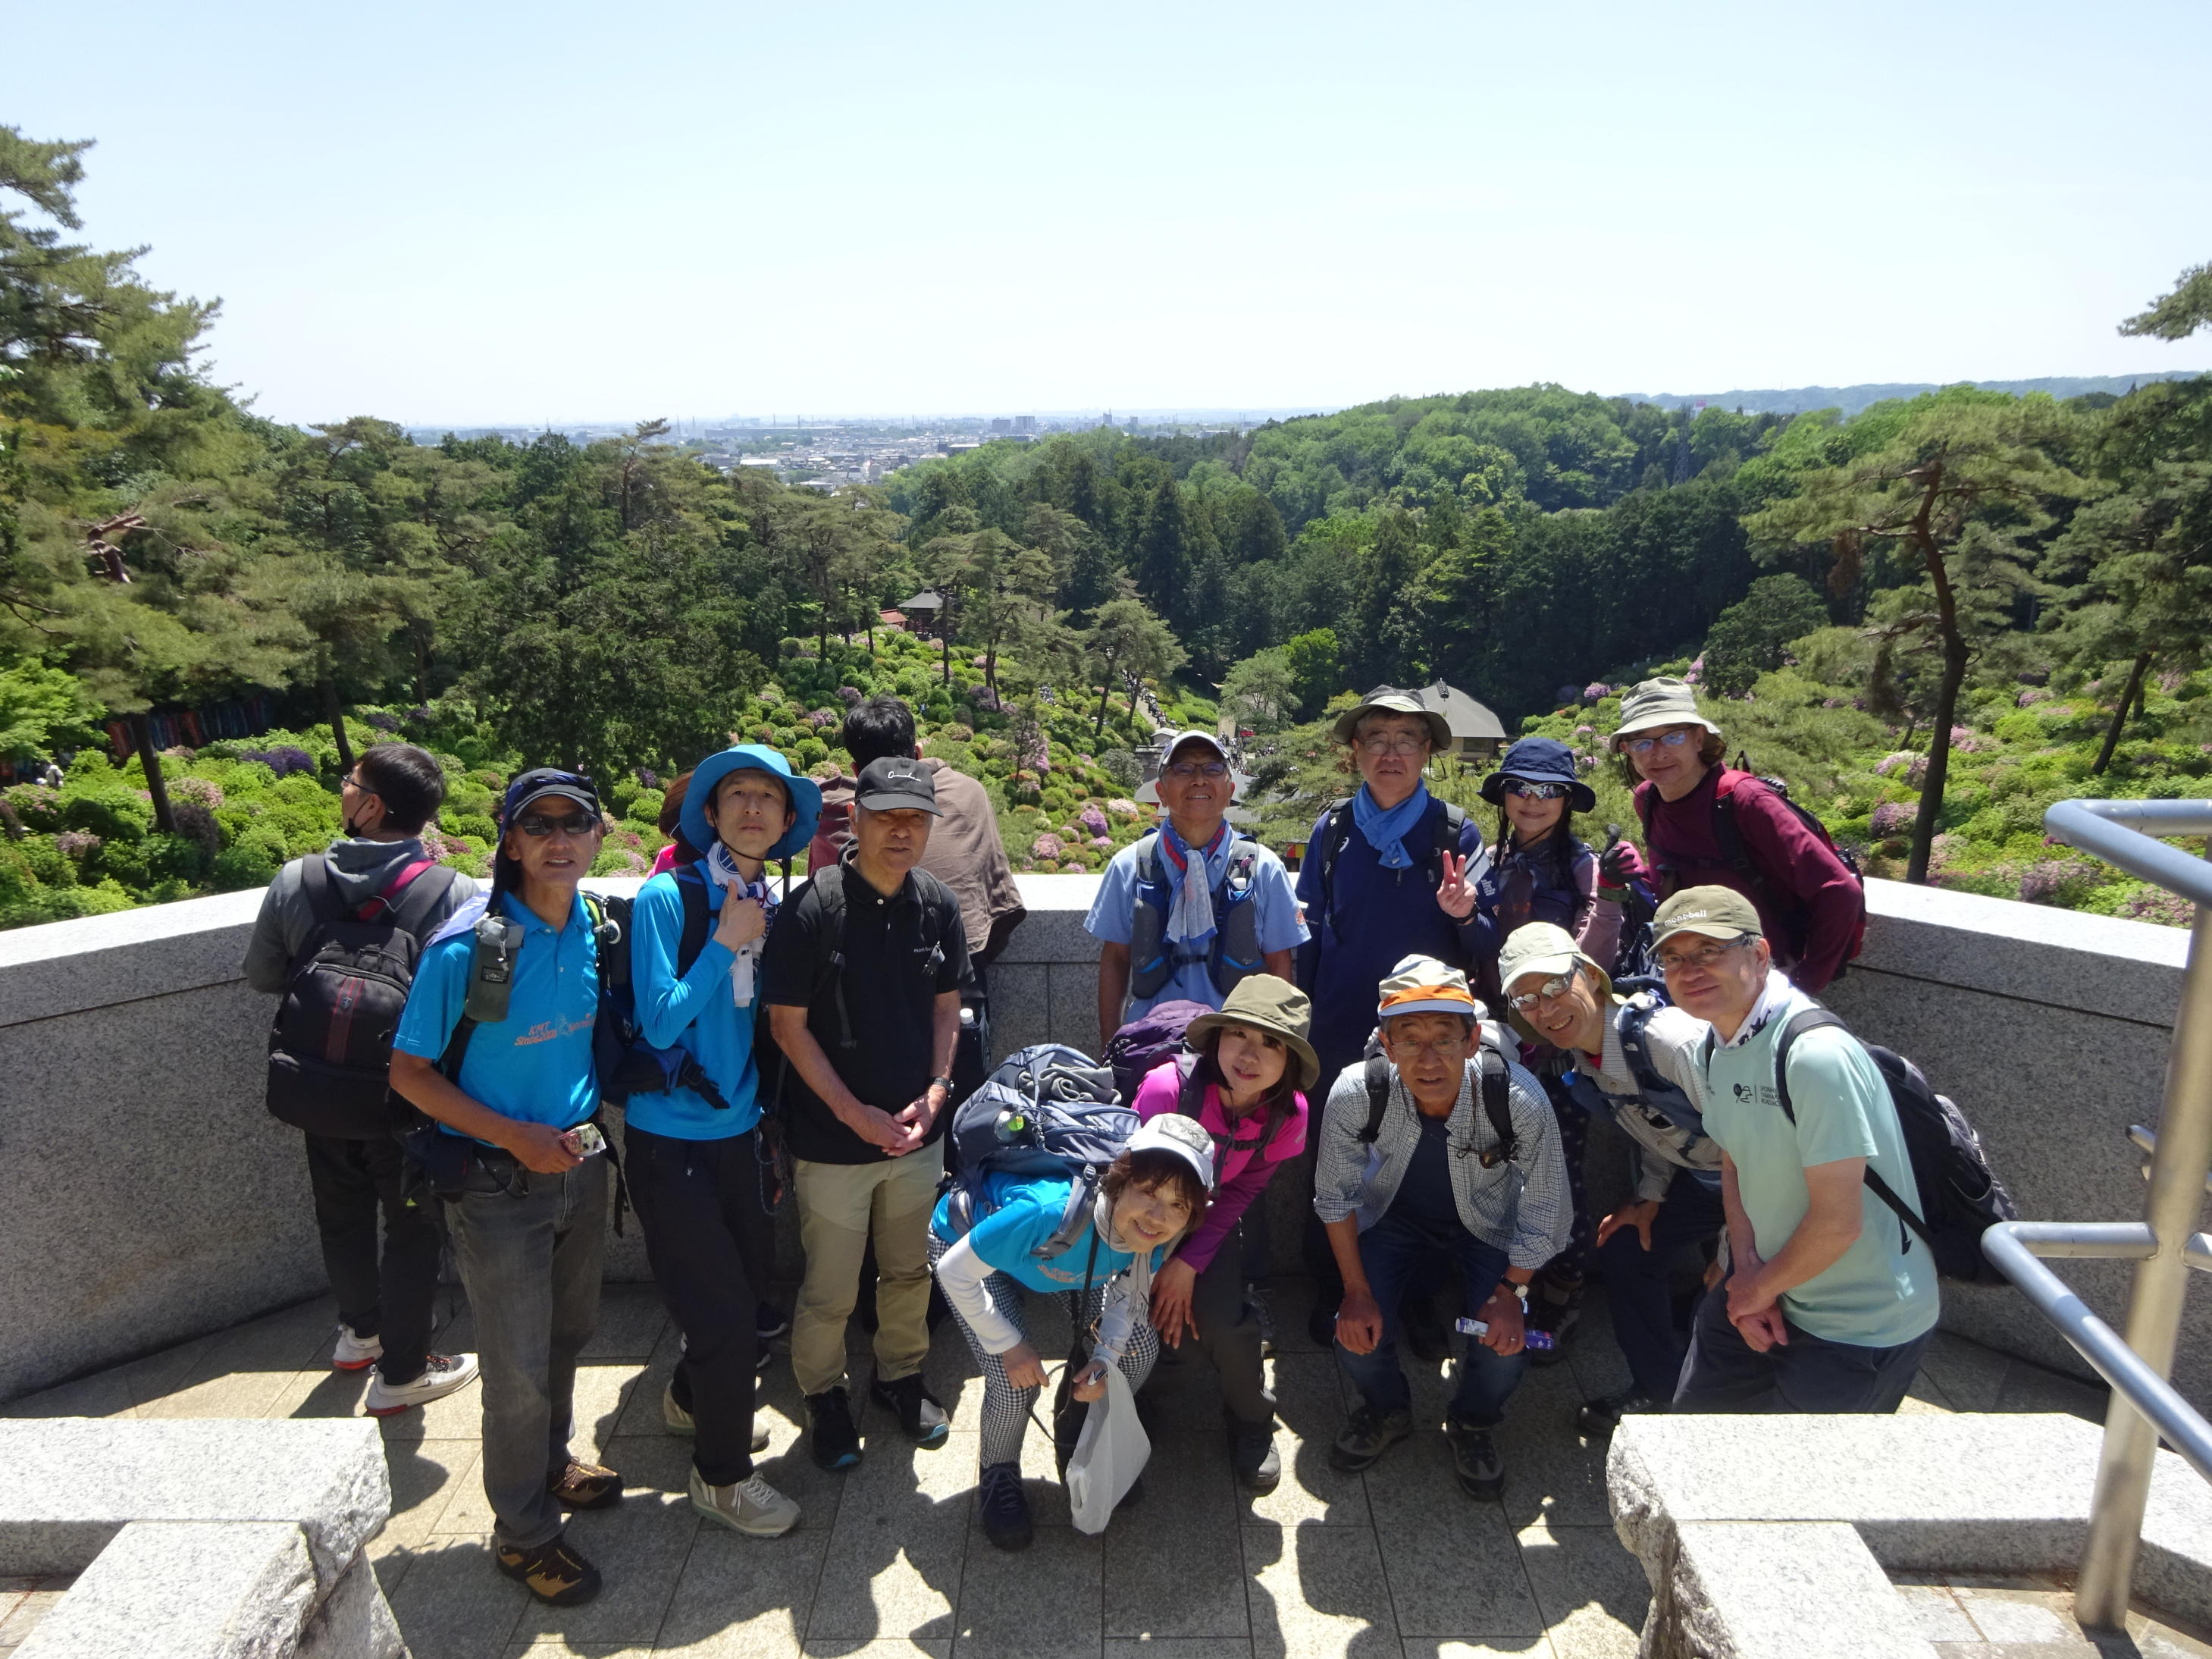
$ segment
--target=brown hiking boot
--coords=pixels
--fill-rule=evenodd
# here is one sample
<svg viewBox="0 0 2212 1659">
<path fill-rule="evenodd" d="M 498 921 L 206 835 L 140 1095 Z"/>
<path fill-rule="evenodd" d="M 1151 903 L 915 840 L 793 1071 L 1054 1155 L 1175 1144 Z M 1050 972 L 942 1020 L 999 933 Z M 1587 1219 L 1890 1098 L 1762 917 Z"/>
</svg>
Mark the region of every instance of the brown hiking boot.
<svg viewBox="0 0 2212 1659">
<path fill-rule="evenodd" d="M 572 1458 L 561 1475 L 548 1478 L 548 1490 L 562 1507 L 573 1511 L 611 1509 L 620 1502 L 623 1495 L 623 1480 L 617 1471 Z"/>
<path fill-rule="evenodd" d="M 495 1552 L 495 1563 L 503 1574 L 524 1584 L 535 1597 L 550 1605 L 562 1607 L 577 1606 L 593 1599 L 602 1588 L 601 1573 L 559 1536 L 529 1551 L 502 1545 Z"/>
</svg>

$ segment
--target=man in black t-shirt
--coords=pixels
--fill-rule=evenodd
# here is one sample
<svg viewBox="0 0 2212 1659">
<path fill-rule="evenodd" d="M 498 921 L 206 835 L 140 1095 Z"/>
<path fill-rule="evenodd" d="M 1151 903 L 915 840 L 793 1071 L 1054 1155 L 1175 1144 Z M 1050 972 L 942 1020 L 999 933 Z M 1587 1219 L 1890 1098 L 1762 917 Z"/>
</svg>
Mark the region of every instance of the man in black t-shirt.
<svg viewBox="0 0 2212 1659">
<path fill-rule="evenodd" d="M 872 1239 L 877 1263 L 874 1396 L 918 1444 L 942 1444 L 950 1423 L 919 1375 L 929 1346 L 927 1231 L 943 1167 L 941 1145 L 968 953 L 958 904 L 949 890 L 918 866 L 938 811 L 931 771 L 910 757 L 874 760 L 859 775 L 852 845 L 836 867 L 818 872 L 780 910 L 764 951 L 763 994 L 775 1042 L 788 1065 L 781 1113 L 794 1176 L 805 1263 L 791 1337 L 794 1376 L 807 1400 L 811 1455 L 825 1470 L 852 1467 L 861 1455 L 845 1375 L 845 1330 L 856 1300 L 862 1255 Z"/>
</svg>

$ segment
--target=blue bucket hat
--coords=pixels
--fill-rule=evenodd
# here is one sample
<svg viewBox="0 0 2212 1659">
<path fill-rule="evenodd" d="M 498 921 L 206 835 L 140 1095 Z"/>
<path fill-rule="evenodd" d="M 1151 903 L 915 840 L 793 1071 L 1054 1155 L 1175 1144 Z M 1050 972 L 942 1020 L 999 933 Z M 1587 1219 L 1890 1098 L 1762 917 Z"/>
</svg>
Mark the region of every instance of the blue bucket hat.
<svg viewBox="0 0 2212 1659">
<path fill-rule="evenodd" d="M 797 817 L 790 830 L 767 853 L 768 859 L 788 859 L 805 848 L 813 838 L 820 816 L 822 799 L 820 788 L 812 780 L 794 774 L 783 754 L 765 745 L 748 744 L 728 748 L 702 759 L 692 773 L 680 814 L 679 825 L 684 839 L 702 854 L 714 845 L 717 837 L 704 811 L 720 781 L 732 772 L 747 769 L 762 770 L 778 779 L 788 791 Z"/>
<path fill-rule="evenodd" d="M 1579 778 L 1572 751 L 1563 743 L 1547 738 L 1529 738 L 1518 740 L 1509 749 L 1498 769 L 1483 780 L 1480 791 L 1482 799 L 1492 805 L 1502 804 L 1504 783 L 1510 779 L 1568 785 L 1568 804 L 1574 812 L 1588 812 L 1595 809 L 1595 799 L 1593 790 Z"/>
</svg>

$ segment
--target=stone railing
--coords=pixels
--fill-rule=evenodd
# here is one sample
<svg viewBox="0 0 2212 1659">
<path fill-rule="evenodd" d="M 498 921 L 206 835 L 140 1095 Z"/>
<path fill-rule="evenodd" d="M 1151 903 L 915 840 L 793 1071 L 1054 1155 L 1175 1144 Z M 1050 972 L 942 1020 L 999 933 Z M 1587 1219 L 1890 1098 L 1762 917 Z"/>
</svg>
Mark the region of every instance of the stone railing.
<svg viewBox="0 0 2212 1659">
<path fill-rule="evenodd" d="M 0 934 L 0 1401 L 316 1294 L 323 1286 L 297 1138 L 269 1121 L 260 1104 L 270 1000 L 248 990 L 239 973 L 259 894 L 240 893 Z M 1865 954 L 1828 998 L 1864 1035 L 1908 1053 L 1970 1111 L 2029 1218 L 2107 1221 L 2141 1214 L 2143 1189 L 2126 1127 L 2155 1117 L 2188 937 L 2179 931 L 1876 881 Z M 1050 1038 L 1087 1048 L 1096 1042 L 1096 948 L 1080 929 L 1096 877 L 1022 877 L 1030 916 L 991 973 L 996 1050 Z M 1947 1290 L 1946 1325 L 1995 1347 L 2079 1373 L 2081 1362 L 2010 1289 Z M 2185 1324 L 2176 1380 L 2200 1408 L 2212 1403 L 2212 1315 L 2201 1309 Z M 2125 1264 L 2082 1261 L 2068 1269 L 2090 1305 L 2113 1320 L 2124 1310 Z M 611 1277 L 645 1277 L 635 1227 L 609 1252 Z M 1611 1187 L 1619 1150 L 1597 1137 L 1592 1172 L 1601 1197 Z M 1296 1233 L 1277 1225 L 1278 1265 L 1297 1268 Z"/>
</svg>

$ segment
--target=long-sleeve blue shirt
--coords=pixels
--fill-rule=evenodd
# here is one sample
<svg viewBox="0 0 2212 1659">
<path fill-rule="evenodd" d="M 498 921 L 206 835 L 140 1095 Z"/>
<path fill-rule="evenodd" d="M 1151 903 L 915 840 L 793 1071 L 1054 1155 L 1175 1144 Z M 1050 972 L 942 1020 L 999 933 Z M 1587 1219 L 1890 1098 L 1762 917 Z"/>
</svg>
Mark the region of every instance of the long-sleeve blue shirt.
<svg viewBox="0 0 2212 1659">
<path fill-rule="evenodd" d="M 684 899 L 675 872 L 665 872 L 647 880 L 639 890 L 632 913 L 631 966 L 637 1012 L 646 1042 L 659 1048 L 683 1048 L 695 1056 L 729 1105 L 718 1110 L 694 1090 L 680 1087 L 665 1093 L 632 1095 L 625 1109 L 627 1122 L 652 1133 L 682 1139 L 705 1140 L 732 1137 L 753 1127 L 760 1117 L 753 1040 L 759 997 L 740 1008 L 733 1000 L 731 975 L 737 954 L 709 935 L 689 970 L 679 977 L 675 969 L 684 924 Z M 705 889 L 710 915 L 718 916 L 726 891 L 708 880 Z"/>
</svg>

